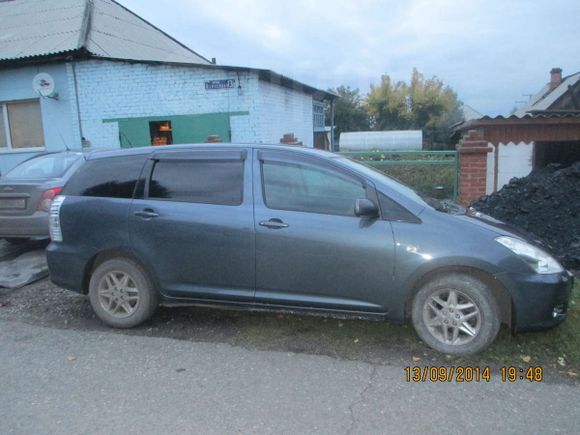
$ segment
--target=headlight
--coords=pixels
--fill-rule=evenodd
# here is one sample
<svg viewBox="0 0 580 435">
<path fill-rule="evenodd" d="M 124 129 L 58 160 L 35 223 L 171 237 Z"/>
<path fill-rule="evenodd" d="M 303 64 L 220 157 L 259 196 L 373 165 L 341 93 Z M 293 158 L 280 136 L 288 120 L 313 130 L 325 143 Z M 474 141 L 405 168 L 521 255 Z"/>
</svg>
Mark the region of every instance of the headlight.
<svg viewBox="0 0 580 435">
<path fill-rule="evenodd" d="M 564 270 L 557 260 L 547 253 L 540 249 L 522 240 L 506 236 L 502 236 L 494 239 L 509 249 L 529 264 L 533 268 L 536 273 L 543 274 L 559 273 Z"/>
</svg>

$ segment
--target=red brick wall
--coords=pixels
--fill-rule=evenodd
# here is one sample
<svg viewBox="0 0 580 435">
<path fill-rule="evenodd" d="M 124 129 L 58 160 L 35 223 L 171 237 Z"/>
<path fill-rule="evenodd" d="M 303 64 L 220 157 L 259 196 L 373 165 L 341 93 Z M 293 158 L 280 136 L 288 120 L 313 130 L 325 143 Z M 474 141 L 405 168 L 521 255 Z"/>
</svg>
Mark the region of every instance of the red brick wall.
<svg viewBox="0 0 580 435">
<path fill-rule="evenodd" d="M 487 153 L 492 150 L 481 133 L 475 130 L 469 130 L 459 143 L 457 147 L 459 155 L 459 202 L 464 205 L 467 205 L 474 200 L 486 194 L 487 157 Z"/>
</svg>

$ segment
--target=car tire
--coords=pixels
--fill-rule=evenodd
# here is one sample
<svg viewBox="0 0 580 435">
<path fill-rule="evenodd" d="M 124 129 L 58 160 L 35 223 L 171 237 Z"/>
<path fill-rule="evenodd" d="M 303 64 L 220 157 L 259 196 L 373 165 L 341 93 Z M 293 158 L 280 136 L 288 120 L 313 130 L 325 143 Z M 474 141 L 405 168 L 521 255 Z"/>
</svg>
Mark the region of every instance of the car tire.
<svg viewBox="0 0 580 435">
<path fill-rule="evenodd" d="M 125 258 L 115 258 L 104 262 L 95 269 L 91 276 L 89 286 L 89 297 L 92 308 L 98 317 L 106 324 L 115 328 L 129 328 L 139 325 L 152 317 L 158 305 L 158 293 L 152 281 L 146 272 L 135 261 Z"/>
<path fill-rule="evenodd" d="M 412 320 L 414 328 L 421 339 L 430 347 L 442 353 L 456 355 L 472 354 L 482 351 L 492 343 L 497 335 L 501 325 L 500 308 L 491 291 L 485 283 L 467 274 L 453 273 L 438 276 L 422 286 L 416 294 L 412 303 Z"/>
</svg>

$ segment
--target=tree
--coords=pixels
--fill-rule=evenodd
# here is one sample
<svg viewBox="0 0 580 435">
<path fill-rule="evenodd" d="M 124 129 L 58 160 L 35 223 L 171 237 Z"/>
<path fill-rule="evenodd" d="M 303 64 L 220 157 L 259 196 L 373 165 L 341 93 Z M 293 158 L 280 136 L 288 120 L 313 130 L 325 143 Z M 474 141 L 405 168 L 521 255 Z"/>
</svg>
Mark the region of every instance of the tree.
<svg viewBox="0 0 580 435">
<path fill-rule="evenodd" d="M 387 75 L 381 76 L 381 83 L 377 86 L 372 85 L 367 98 L 367 105 L 373 130 L 423 129 L 427 140 L 433 143 L 444 143 L 448 142 L 449 127 L 462 119 L 459 102 L 455 92 L 436 77 L 427 79 L 414 68 L 409 85 L 401 80 L 393 84 L 391 78 Z"/>
<path fill-rule="evenodd" d="M 364 105 L 364 99 L 361 97 L 359 89 L 353 89 L 348 86 L 339 86 L 336 90 L 330 89 L 330 91 L 336 93 L 340 97 L 334 101 L 335 139 L 339 138 L 341 132 L 358 131 L 364 131 L 369 130 L 369 117 L 366 109 Z M 330 112 L 329 110 L 325 111 L 327 116 L 326 125 L 330 125 Z"/>
</svg>

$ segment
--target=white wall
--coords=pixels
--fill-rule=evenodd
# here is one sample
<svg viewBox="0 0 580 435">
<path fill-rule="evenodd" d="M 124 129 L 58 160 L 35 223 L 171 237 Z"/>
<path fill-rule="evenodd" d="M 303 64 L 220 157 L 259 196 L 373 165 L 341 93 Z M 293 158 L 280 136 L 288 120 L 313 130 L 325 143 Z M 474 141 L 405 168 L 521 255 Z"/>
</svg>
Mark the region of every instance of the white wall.
<svg viewBox="0 0 580 435">
<path fill-rule="evenodd" d="M 41 111 L 44 134 L 45 146 L 44 150 L 51 151 L 66 149 L 65 143 L 71 148 L 80 148 L 80 142 L 71 122 L 73 115 L 71 108 L 71 101 L 73 97 L 70 93 L 67 72 L 64 64 L 49 64 L 45 65 L 0 70 L 0 102 L 6 102 L 29 99 L 36 99 L 40 97 L 32 90 L 32 79 L 38 72 L 47 72 L 53 77 L 58 95 L 58 100 L 50 99 L 40 99 Z M 0 151 L 0 170 L 3 174 L 22 161 L 32 156 L 43 149 L 36 151 Z"/>
<path fill-rule="evenodd" d="M 497 189 L 500 189 L 512 179 L 510 178 L 527 176 L 531 172 L 533 163 L 533 155 L 534 143 L 527 143 L 521 142 L 517 144 L 511 142 L 507 144 L 500 143 L 497 148 L 498 152 L 498 182 Z"/>
<path fill-rule="evenodd" d="M 257 127 L 260 133 L 258 142 L 267 143 L 279 143 L 284 133 L 294 133 L 295 137 L 306 146 L 313 147 L 313 104 L 312 97 L 299 91 L 286 88 L 263 81 L 259 81 L 256 120 Z"/>
<path fill-rule="evenodd" d="M 82 125 L 84 137 L 95 147 L 119 147 L 118 124 L 114 122 L 103 123 L 103 119 L 200 114 L 204 113 L 249 112 L 249 115 L 231 117 L 232 142 L 277 143 L 284 133 L 292 132 L 309 147 L 313 144 L 312 97 L 301 92 L 260 81 L 255 73 L 238 73 L 224 70 L 164 65 L 152 65 L 92 60 L 78 63 L 76 67 Z M 242 89 L 205 90 L 205 81 L 220 79 L 239 79 Z"/>
</svg>

